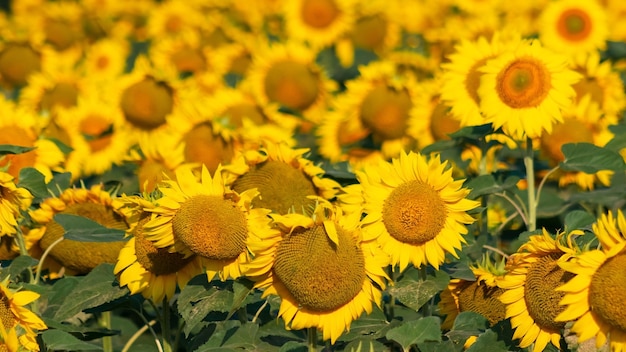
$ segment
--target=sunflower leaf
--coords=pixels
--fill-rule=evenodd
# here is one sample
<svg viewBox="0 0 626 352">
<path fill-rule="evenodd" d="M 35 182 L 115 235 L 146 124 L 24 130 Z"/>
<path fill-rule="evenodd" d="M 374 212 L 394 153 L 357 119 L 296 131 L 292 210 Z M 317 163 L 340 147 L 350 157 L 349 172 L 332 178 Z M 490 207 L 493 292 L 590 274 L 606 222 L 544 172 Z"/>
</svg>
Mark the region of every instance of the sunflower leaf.
<svg viewBox="0 0 626 352">
<path fill-rule="evenodd" d="M 102 347 L 80 340 L 67 332 L 55 329 L 45 330 L 41 335 L 42 339 L 47 349 L 52 351 L 56 350 L 81 351 L 101 351 Z"/>
<path fill-rule="evenodd" d="M 189 349 L 198 352 L 218 351 L 223 352 L 230 351 L 253 350 L 255 349 L 254 341 L 259 327 L 257 324 L 250 322 L 242 325 L 240 321 L 226 320 L 227 321 L 212 322 L 198 334 L 193 337 L 190 342 Z"/>
<path fill-rule="evenodd" d="M 579 210 L 574 210 L 570 212 L 565 216 L 564 224 L 566 233 L 573 230 L 585 228 L 590 227 L 591 225 L 596 219 L 594 216 L 585 211 Z"/>
<path fill-rule="evenodd" d="M 397 342 L 402 346 L 403 350 L 408 351 L 411 346 L 420 344 L 426 341 L 433 341 L 437 342 L 441 341 L 441 337 L 440 318 L 433 316 L 425 317 L 415 320 L 409 321 L 393 329 L 389 330 L 386 334 L 386 338 Z"/>
<path fill-rule="evenodd" d="M 588 143 L 569 143 L 563 145 L 561 149 L 564 155 L 565 159 L 559 166 L 563 171 L 578 171 L 590 174 L 596 173 L 603 170 L 622 171 L 626 171 L 626 164 L 623 158 L 619 153 L 606 148 L 601 147 Z"/>
<path fill-rule="evenodd" d="M 501 183 L 498 182 L 492 174 L 478 176 L 472 179 L 464 185 L 464 186 L 472 190 L 471 191 L 469 197 L 471 199 L 475 199 L 483 195 L 496 193 L 501 192 L 514 187 L 520 179 L 515 176 L 511 176 L 507 178 Z"/>
<path fill-rule="evenodd" d="M 17 185 L 19 187 L 27 189 L 34 197 L 39 198 L 44 198 L 49 196 L 45 181 L 44 175 L 36 169 L 31 167 L 25 167 L 20 170 L 19 177 L 19 181 Z"/>
<path fill-rule="evenodd" d="M 204 328 L 208 323 L 205 319 L 210 313 L 214 312 L 225 313 L 230 311 L 233 304 L 234 295 L 233 291 L 226 288 L 216 286 L 208 281 L 206 275 L 199 275 L 190 281 L 181 292 L 178 299 L 178 310 L 186 323 L 183 331 L 187 336 Z"/>
<path fill-rule="evenodd" d="M 125 234 L 124 230 L 109 228 L 103 226 L 96 222 L 81 216 L 68 214 L 57 214 L 52 218 L 65 229 L 64 237 L 67 239 L 82 242 L 111 242 L 124 241 Z"/>
<path fill-rule="evenodd" d="M 477 340 L 465 351 L 470 352 L 483 352 L 487 351 L 492 352 L 505 352 L 509 350 L 506 345 L 504 341 L 498 339 L 498 335 L 492 330 L 487 330 L 486 332 L 478 336 Z"/>
<path fill-rule="evenodd" d="M 0 156 L 6 155 L 9 154 L 21 154 L 26 153 L 35 149 L 37 148 L 35 147 L 26 147 L 14 145 L 4 144 L 0 144 Z"/>
<path fill-rule="evenodd" d="M 428 275 L 426 280 L 416 279 L 407 276 L 406 274 L 404 279 L 400 280 L 393 286 L 389 288 L 389 292 L 400 302 L 406 306 L 416 311 L 420 309 L 425 304 L 435 295 L 446 287 L 449 282 L 449 276 L 440 270 L 435 273 L 436 276 Z"/>
</svg>

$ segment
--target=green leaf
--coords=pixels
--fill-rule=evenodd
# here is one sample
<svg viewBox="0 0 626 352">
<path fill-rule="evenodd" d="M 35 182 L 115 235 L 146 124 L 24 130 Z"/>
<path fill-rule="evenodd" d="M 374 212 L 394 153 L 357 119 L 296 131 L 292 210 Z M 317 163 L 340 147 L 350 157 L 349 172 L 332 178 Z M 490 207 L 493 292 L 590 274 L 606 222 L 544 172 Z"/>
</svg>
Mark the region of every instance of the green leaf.
<svg viewBox="0 0 626 352">
<path fill-rule="evenodd" d="M 486 318 L 480 314 L 474 312 L 468 311 L 459 313 L 454 322 L 452 330 L 461 331 L 483 332 L 490 326 Z"/>
<path fill-rule="evenodd" d="M 471 190 L 469 197 L 471 199 L 475 199 L 483 195 L 497 193 L 502 192 L 508 189 L 515 187 L 520 178 L 516 176 L 511 176 L 506 179 L 503 183 L 498 183 L 493 175 L 489 174 L 485 175 L 481 175 L 472 179 L 463 186 Z"/>
<path fill-rule="evenodd" d="M 63 302 L 53 317 L 58 321 L 63 321 L 87 309 L 95 308 L 128 295 L 130 291 L 125 287 L 119 287 L 116 283 L 116 278 L 113 272 L 113 264 L 105 263 L 99 265 L 95 268 L 80 281 Z"/>
<path fill-rule="evenodd" d="M 456 352 L 455 346 L 453 342 L 449 340 L 444 341 L 436 342 L 427 341 L 419 345 L 419 352 Z"/>
<path fill-rule="evenodd" d="M 350 352 L 370 352 L 383 351 L 387 350 L 386 346 L 382 343 L 372 338 L 359 338 L 352 341 L 346 345 L 343 351 Z"/>
<path fill-rule="evenodd" d="M 6 276 L 10 276 L 13 281 L 24 272 L 29 269 L 38 264 L 38 260 L 35 259 L 29 256 L 20 255 L 12 260 L 7 268 L 3 268 L 0 272 L 0 281 L 4 279 Z"/>
<path fill-rule="evenodd" d="M 46 318 L 42 318 L 42 319 L 49 329 L 53 329 L 63 331 L 71 334 L 76 337 L 80 337 L 82 341 L 83 340 L 91 340 L 102 337 L 107 336 L 114 336 L 120 334 L 120 331 L 114 330 L 109 330 L 104 328 L 94 327 L 83 325 L 79 325 L 63 323 L 58 322 L 52 319 Z"/>
<path fill-rule="evenodd" d="M 281 346 L 281 348 L 277 351 L 280 352 L 305 352 L 309 351 L 307 344 L 304 342 L 289 341 Z"/>
<path fill-rule="evenodd" d="M 618 153 L 621 149 L 626 148 L 626 125 L 621 124 L 619 125 L 612 125 L 608 127 L 610 131 L 614 134 L 613 138 L 603 147 Z"/>
<path fill-rule="evenodd" d="M 426 341 L 441 341 L 441 336 L 440 321 L 438 317 L 430 316 L 406 322 L 399 326 L 386 332 L 386 338 L 398 342 L 402 347 L 404 351 L 408 351 L 411 346 L 420 344 Z"/>
<path fill-rule="evenodd" d="M 230 312 L 233 305 L 233 292 L 227 289 L 215 286 L 211 283 L 207 281 L 206 275 L 200 275 L 191 280 L 181 292 L 178 299 L 178 310 L 186 323 L 183 331 L 187 336 L 198 329 L 203 327 L 209 323 L 204 321 L 208 314 L 212 312 Z"/>
<path fill-rule="evenodd" d="M 213 322 L 198 335 L 194 336 L 194 344 L 198 344 L 198 341 L 201 341 L 208 337 L 208 340 L 192 350 L 198 352 L 236 351 L 247 350 L 253 350 L 255 347 L 254 342 L 256 334 L 259 328 L 257 324 L 251 323 L 242 324 L 238 321 L 226 320 L 227 321 Z"/>
<path fill-rule="evenodd" d="M 564 222 L 566 232 L 569 232 L 573 230 L 587 228 L 591 226 L 596 220 L 594 216 L 585 211 L 578 210 L 574 210 L 569 212 L 565 217 Z"/>
<path fill-rule="evenodd" d="M 62 351 L 101 351 L 102 347 L 82 341 L 67 332 L 54 329 L 43 331 L 41 336 L 48 351 L 53 351 L 57 350 Z"/>
<path fill-rule="evenodd" d="M 493 132 L 491 123 L 475 126 L 470 126 L 464 127 L 457 131 L 448 135 L 453 139 L 465 138 L 473 140 L 477 140 L 482 139 L 488 135 L 492 134 Z"/>
<path fill-rule="evenodd" d="M 339 341 L 349 341 L 366 336 L 375 339 L 382 337 L 384 337 L 387 331 L 399 325 L 399 321 L 395 320 L 388 322 L 382 310 L 375 306 L 369 315 L 362 314 L 360 318 L 352 322 L 349 332 L 344 333 L 339 339 Z"/>
<path fill-rule="evenodd" d="M 26 147 L 14 145 L 4 144 L 0 144 L 0 156 L 6 155 L 9 154 L 22 154 L 33 150 L 37 148 L 35 147 Z"/>
<path fill-rule="evenodd" d="M 64 302 L 74 289 L 80 282 L 83 278 L 82 277 L 66 276 L 54 282 L 51 289 L 49 294 L 46 296 L 47 300 L 47 304 L 45 308 L 42 312 L 42 316 L 51 318 L 55 316 L 56 313 Z"/>
<path fill-rule="evenodd" d="M 250 293 L 254 291 L 254 282 L 244 278 L 232 281 L 233 289 L 233 294 L 232 305 L 229 314 L 229 316 L 233 314 L 236 311 L 243 305 Z"/>
<path fill-rule="evenodd" d="M 96 222 L 81 216 L 68 214 L 57 214 L 52 218 L 64 228 L 65 232 L 64 236 L 66 239 L 83 242 L 116 242 L 125 240 L 125 231 L 119 229 L 107 228 Z"/>
<path fill-rule="evenodd" d="M 49 196 L 45 181 L 45 178 L 43 174 L 34 168 L 30 167 L 25 167 L 20 170 L 19 177 L 19 181 L 17 186 L 27 189 L 34 197 L 39 198 L 45 198 Z"/>
<path fill-rule="evenodd" d="M 48 184 L 48 189 L 52 191 L 56 194 L 60 193 L 64 190 L 70 187 L 71 183 L 71 172 L 66 172 L 64 173 L 54 174 L 52 180 Z"/>
<path fill-rule="evenodd" d="M 442 141 L 437 141 L 423 148 L 422 147 L 421 153 L 425 155 L 432 154 L 430 153 L 451 149 L 457 147 L 457 141 L 453 140 L 440 140 Z"/>
<path fill-rule="evenodd" d="M 498 335 L 492 330 L 487 330 L 486 332 L 480 335 L 477 339 L 465 352 L 506 352 L 509 350 L 506 345 L 505 342 L 498 339 Z"/>
<path fill-rule="evenodd" d="M 389 288 L 389 293 L 404 305 L 417 311 L 434 296 L 446 287 L 449 282 L 449 276 L 443 272 L 437 271 L 436 276 L 428 275 L 426 280 L 416 279 L 411 277 L 405 276 Z"/>
<path fill-rule="evenodd" d="M 562 196 L 558 189 L 554 188 L 543 188 L 541 194 L 537 208 L 537 218 L 548 218 L 552 217 L 557 216 L 564 213 L 564 211 L 572 204 L 565 201 Z M 523 191 L 522 199 L 527 200 L 527 191 Z"/>
<path fill-rule="evenodd" d="M 565 157 L 564 161 L 559 164 L 560 168 L 565 171 L 580 171 L 588 174 L 592 174 L 603 170 L 622 171 L 626 171 L 626 164 L 619 153 L 611 150 L 588 143 L 569 143 L 563 145 L 561 149 Z"/>
</svg>

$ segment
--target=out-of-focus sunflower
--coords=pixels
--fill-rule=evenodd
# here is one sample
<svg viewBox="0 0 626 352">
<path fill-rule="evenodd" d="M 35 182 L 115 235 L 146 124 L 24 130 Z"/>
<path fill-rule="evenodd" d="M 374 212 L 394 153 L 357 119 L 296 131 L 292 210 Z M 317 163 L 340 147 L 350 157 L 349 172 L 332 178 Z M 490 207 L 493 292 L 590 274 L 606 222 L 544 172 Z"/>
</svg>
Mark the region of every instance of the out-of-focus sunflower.
<svg viewBox="0 0 626 352">
<path fill-rule="evenodd" d="M 5 37 L 4 41 L 0 41 L 0 84 L 5 87 L 10 88 L 25 86 L 30 75 L 40 70 L 42 65 L 42 55 L 41 51 L 37 46 L 26 41 L 12 41 Z"/>
<path fill-rule="evenodd" d="M 354 24 L 354 0 L 299 0 L 295 1 L 285 1 L 284 16 L 286 24 L 287 34 L 290 38 L 305 42 L 316 48 L 322 48 L 333 44 L 338 38 L 351 29 Z"/>
<path fill-rule="evenodd" d="M 425 80 L 432 79 L 438 73 L 441 62 L 436 58 L 426 55 L 423 53 L 407 49 L 402 50 L 401 49 L 388 52 L 383 59 L 393 62 L 399 75 L 411 75 L 418 82 Z"/>
<path fill-rule="evenodd" d="M 167 248 L 156 248 L 153 243 L 145 238 L 143 226 L 150 220 L 152 213 L 146 209 L 155 209 L 157 200 L 151 200 L 150 197 L 126 196 L 121 198 L 125 205 L 122 210 L 126 213 L 130 223 L 129 233 L 132 237 L 121 250 L 113 272 L 119 277 L 120 286 L 127 286 L 132 294 L 141 293 L 143 297 L 157 303 L 173 297 L 177 287 L 182 289 L 193 277 L 202 273 L 199 258 L 194 255 L 186 257 L 181 253 L 169 252 Z"/>
<path fill-rule="evenodd" d="M 210 281 L 218 274 L 221 280 L 240 277 L 243 273 L 243 264 L 251 259 L 248 239 L 253 236 L 260 237 L 267 236 L 278 231 L 270 228 L 269 210 L 262 208 L 251 208 L 252 199 L 259 194 L 255 189 L 239 193 L 230 190 L 224 185 L 221 168 L 219 165 L 212 178 L 206 167 L 202 165 L 200 181 L 196 179 L 192 167 L 181 167 L 176 170 L 176 181 L 168 180 L 163 181 L 159 188 L 163 195 L 158 201 L 157 207 L 145 210 L 153 212 L 152 219 L 143 225 L 143 236 L 158 248 L 166 248 L 189 256 L 195 254 L 199 257 Z"/>
<path fill-rule="evenodd" d="M 391 256 L 391 265 L 398 265 L 401 272 L 411 263 L 417 267 L 429 264 L 438 269 L 444 261 L 447 252 L 455 256 L 465 241 L 463 237 L 468 231 L 465 225 L 476 221 L 467 212 L 477 207 L 479 203 L 466 198 L 470 191 L 462 186 L 463 180 L 453 180 L 447 161 L 441 162 L 437 155 L 428 160 L 425 156 L 412 152 L 408 154 L 402 152 L 399 158 L 393 158 L 392 163 L 381 162 L 376 165 L 371 164 L 363 166 L 363 171 L 357 171 L 357 178 L 361 184 L 364 200 L 363 212 L 366 214 L 362 221 L 366 240 L 377 238 L 384 252 Z"/>
<path fill-rule="evenodd" d="M 479 71 L 483 72 L 478 90 L 480 101 L 480 107 L 485 116 L 487 121 L 493 123 L 494 128 L 502 128 L 506 134 L 518 140 L 522 140 L 526 137 L 534 138 L 541 136 L 544 130 L 550 134 L 553 123 L 562 121 L 561 111 L 569 106 L 575 94 L 572 85 L 580 79 L 580 75 L 568 68 L 567 59 L 542 47 L 538 40 L 519 42 L 515 49 L 504 51 L 489 61 Z"/>
<path fill-rule="evenodd" d="M 559 234 L 555 240 L 544 228 L 542 235 L 534 235 L 511 256 L 507 262 L 506 275 L 496 284 L 505 291 L 499 298 L 506 306 L 506 318 L 510 318 L 511 325 L 515 330 L 512 338 L 519 339 L 519 347 L 524 348 L 531 346 L 533 352 L 543 351 L 549 342 L 558 348 L 560 344 L 561 332 L 565 324 L 554 319 L 565 309 L 558 304 L 565 294 L 554 289 L 568 281 L 574 276 L 560 268 L 558 262 L 575 255 L 577 250 L 571 242 L 566 245 L 562 243 L 563 234 Z"/>
<path fill-rule="evenodd" d="M 309 121 L 316 122 L 321 119 L 327 108 L 329 94 L 336 90 L 336 83 L 328 78 L 326 74 L 316 62 L 317 52 L 296 41 L 291 41 L 284 43 L 275 43 L 260 45 L 255 55 L 247 77 L 252 90 L 261 104 L 275 104 L 286 108 L 302 116 Z"/>
<path fill-rule="evenodd" d="M 85 76 L 94 81 L 108 81 L 117 79 L 122 75 L 125 69 L 130 47 L 125 41 L 111 38 L 107 38 L 98 41 L 90 45 L 86 49 L 85 56 L 80 66 L 83 71 Z"/>
<path fill-rule="evenodd" d="M 226 181 L 232 189 L 240 193 L 254 189 L 259 192 L 259 197 L 252 200 L 252 206 L 266 208 L 277 214 L 286 214 L 292 212 L 303 214 L 311 214 L 314 209 L 315 201 L 312 197 L 318 196 L 328 200 L 334 197 L 340 186 L 336 181 L 324 177 L 324 170 L 303 156 L 309 149 L 293 149 L 286 145 L 281 143 L 266 142 L 260 150 L 256 148 L 245 150 L 238 154 L 231 164 L 224 167 Z"/>
<path fill-rule="evenodd" d="M 256 282 L 255 287 L 264 290 L 263 297 L 270 295 L 277 295 L 282 299 L 278 315 L 283 318 L 286 328 L 291 329 L 316 328 L 322 331 L 324 340 L 330 339 L 333 345 L 344 331 L 349 330 L 351 322 L 359 318 L 363 312 L 370 314 L 374 304 L 380 307 L 385 282 L 388 278 L 383 269 L 387 263 L 386 256 L 376 247 L 362 248 L 362 239 L 357 220 L 352 217 L 343 217 L 341 211 L 331 208 L 330 204 L 320 199 L 320 204 L 316 208 L 314 217 L 299 214 L 271 215 L 284 234 L 279 237 L 256 237 L 249 243 L 255 256 L 246 274 Z"/>
<path fill-rule="evenodd" d="M 26 189 L 21 187 L 17 187 L 14 181 L 14 177 L 6 172 L 0 172 L 0 194 L 2 195 L 0 198 L 0 237 L 4 237 L 6 235 L 11 236 L 17 233 L 17 218 L 20 214 L 20 210 L 25 210 L 30 207 L 33 197 L 31 193 Z"/>
<path fill-rule="evenodd" d="M 131 149 L 129 155 L 126 160 L 138 164 L 137 175 L 139 188 L 141 192 L 150 192 L 154 191 L 156 186 L 166 177 L 175 181 L 175 169 L 184 163 L 185 159 L 184 154 L 184 144 L 180 142 L 177 138 L 172 138 L 171 134 L 165 133 L 164 134 L 150 138 L 146 136 L 140 138 L 138 144 L 139 150 Z"/>
<path fill-rule="evenodd" d="M 374 52 L 382 57 L 392 50 L 398 44 L 400 37 L 400 26 L 394 18 L 397 3 L 393 1 L 374 0 L 365 2 L 357 2 L 355 5 L 355 14 L 354 24 L 347 37 L 355 48 L 365 49 Z"/>
<path fill-rule="evenodd" d="M 38 15 L 29 14 L 20 18 L 28 27 L 32 40 L 60 55 L 63 61 L 68 62 L 75 62 L 80 58 L 83 53 L 85 46 L 82 18 L 83 12 L 82 8 L 78 3 L 70 2 L 43 2 L 34 13 Z"/>
<path fill-rule="evenodd" d="M 187 1 L 179 0 L 167 0 L 153 5 L 150 10 L 147 25 L 147 33 L 150 38 L 162 38 L 170 36 L 176 36 L 183 35 L 188 32 L 196 31 L 203 25 L 204 19 L 202 13 L 196 9 L 193 5 Z"/>
<path fill-rule="evenodd" d="M 609 34 L 609 25 L 605 8 L 598 1 L 582 0 L 560 0 L 549 2 L 541 13 L 539 28 L 539 38 L 545 47 L 557 52 L 573 56 L 577 54 L 585 54 L 599 50 L 603 50 L 606 46 L 606 41 Z"/>
<path fill-rule="evenodd" d="M 36 340 L 37 334 L 39 330 L 46 330 L 47 326 L 37 315 L 26 307 L 28 305 L 38 299 L 40 295 L 34 292 L 25 290 L 15 291 L 9 288 L 9 277 L 0 282 L 0 347 L 7 351 L 15 352 L 24 350 L 31 351 L 39 351 L 39 345 Z"/>
<path fill-rule="evenodd" d="M 24 87 L 19 96 L 19 104 L 24 108 L 39 114 L 46 116 L 53 116 L 57 109 L 62 107 L 65 108 L 76 106 L 79 97 L 87 95 L 96 87 L 89 84 L 85 77 L 80 74 L 73 69 L 68 68 L 59 70 L 47 70 L 31 75 L 28 80 L 28 85 Z"/>
<path fill-rule="evenodd" d="M 626 318 L 622 303 L 626 298 L 626 273 L 625 269 L 626 263 L 626 219 L 620 209 L 617 214 L 610 212 L 602 215 L 592 227 L 594 233 L 600 241 L 602 248 L 585 251 L 571 260 L 560 262 L 559 266 L 570 274 L 575 276 L 567 283 L 555 289 L 563 295 L 560 303 L 564 309 L 556 318 L 557 321 L 574 321 L 572 331 L 576 333 L 580 342 L 595 337 L 596 347 L 599 348 L 608 343 L 611 351 L 626 351 Z"/>
<path fill-rule="evenodd" d="M 177 75 L 192 75 L 207 70 L 211 70 L 218 74 L 223 74 L 223 72 L 215 72 L 217 68 L 211 64 L 210 58 L 215 55 L 221 55 L 217 52 L 214 52 L 205 47 L 203 47 L 199 33 L 194 31 L 184 33 L 184 35 L 168 38 L 164 38 L 151 45 L 149 54 L 154 66 L 160 69 L 173 69 Z"/>
<path fill-rule="evenodd" d="M 0 140 L 0 144 L 4 144 L 15 145 L 25 147 L 35 147 L 35 149 L 21 154 L 14 154 L 5 155 L 0 161 L 0 167 L 8 167 L 5 171 L 9 173 L 17 180 L 19 176 L 20 170 L 26 167 L 33 167 L 43 174 L 48 182 L 52 177 L 52 170 L 60 166 L 66 157 L 55 143 L 45 138 L 40 136 L 42 122 L 45 119 L 40 119 L 30 111 L 24 109 L 16 106 L 13 102 L 0 98 Z"/>
<path fill-rule="evenodd" d="M 84 274 L 89 272 L 98 265 L 102 263 L 116 263 L 121 248 L 127 243 L 125 241 L 103 242 L 83 242 L 66 239 L 62 239 L 65 232 L 64 228 L 52 218 L 57 214 L 65 214 L 81 216 L 96 222 L 105 227 L 121 230 L 127 230 L 128 226 L 125 215 L 120 210 L 123 204 L 116 196 L 104 190 L 102 185 L 94 185 L 90 189 L 80 188 L 65 189 L 59 196 L 45 199 L 37 209 L 30 211 L 30 215 L 37 226 L 29 231 L 28 237 L 40 238 L 39 244 L 44 251 L 54 244 L 54 246 L 50 251 L 50 257 L 64 266 L 68 274 Z"/>
<path fill-rule="evenodd" d="M 135 138 L 124 124 L 124 118 L 120 109 L 99 98 L 85 98 L 79 100 L 77 106 L 66 109 L 59 109 L 55 118 L 55 122 L 68 136 L 68 146 L 72 148 L 67 157 L 65 164 L 65 170 L 72 173 L 72 178 L 76 179 L 86 176 L 104 173 L 111 169 L 113 165 L 121 163 L 129 149 L 135 142 Z"/>
<path fill-rule="evenodd" d="M 609 40 L 618 41 L 622 41 L 626 40 L 626 24 L 622 20 L 626 14 L 626 5 L 623 1 L 617 0 L 607 0 L 604 1 L 608 24 L 609 32 Z"/>
</svg>

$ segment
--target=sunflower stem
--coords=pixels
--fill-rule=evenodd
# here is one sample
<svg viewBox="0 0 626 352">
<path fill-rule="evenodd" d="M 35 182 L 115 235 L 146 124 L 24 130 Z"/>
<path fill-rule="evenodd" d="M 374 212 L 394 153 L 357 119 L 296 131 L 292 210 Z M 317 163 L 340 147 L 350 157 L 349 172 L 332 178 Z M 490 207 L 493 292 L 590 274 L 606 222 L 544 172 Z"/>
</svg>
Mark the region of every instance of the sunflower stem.
<svg viewBox="0 0 626 352">
<path fill-rule="evenodd" d="M 534 152 L 531 138 L 527 138 L 526 149 L 526 154 L 524 157 L 524 162 L 526 170 L 527 185 L 528 203 L 528 210 L 527 227 L 528 231 L 534 231 L 536 228 L 536 213 L 537 209 L 535 185 L 534 164 Z"/>
<path fill-rule="evenodd" d="M 16 226 L 16 231 L 15 240 L 17 244 L 19 249 L 20 255 L 25 256 L 29 256 L 29 255 L 25 242 L 24 236 L 20 226 Z M 34 276 L 32 270 L 28 270 L 29 279 L 29 283 L 33 284 L 34 283 Z"/>
<path fill-rule="evenodd" d="M 111 330 L 112 325 L 111 324 L 111 313 L 110 311 L 106 311 L 101 314 L 99 318 L 99 322 L 98 322 L 100 326 L 107 329 L 107 330 Z M 102 338 L 102 346 L 104 352 L 113 352 L 112 336 L 105 336 L 103 337 Z"/>
<path fill-rule="evenodd" d="M 145 324 L 132 335 L 126 343 L 122 349 L 121 352 L 127 352 L 131 349 L 130 348 L 134 343 L 145 331 L 146 331 L 150 329 L 154 336 L 154 331 L 151 327 L 158 321 L 154 320 L 153 320 Z M 163 351 L 160 348 L 160 344 L 157 339 L 157 347 L 159 351 Z"/>
<path fill-rule="evenodd" d="M 308 347 L 308 351 L 311 352 L 316 352 L 317 350 L 317 328 L 315 327 L 310 327 L 307 329 Z"/>
<path fill-rule="evenodd" d="M 40 259 L 38 265 L 36 269 L 35 277 L 33 281 L 34 284 L 38 284 L 41 276 L 41 272 L 42 270 L 43 264 L 48 255 L 51 251 L 56 245 L 64 240 L 63 236 L 56 240 L 45 250 Z"/>
<path fill-rule="evenodd" d="M 161 322 L 162 327 L 162 331 L 163 349 L 164 352 L 172 352 L 171 338 L 170 325 L 170 308 L 168 299 L 164 296 L 162 307 L 163 307 L 162 324 Z"/>
</svg>

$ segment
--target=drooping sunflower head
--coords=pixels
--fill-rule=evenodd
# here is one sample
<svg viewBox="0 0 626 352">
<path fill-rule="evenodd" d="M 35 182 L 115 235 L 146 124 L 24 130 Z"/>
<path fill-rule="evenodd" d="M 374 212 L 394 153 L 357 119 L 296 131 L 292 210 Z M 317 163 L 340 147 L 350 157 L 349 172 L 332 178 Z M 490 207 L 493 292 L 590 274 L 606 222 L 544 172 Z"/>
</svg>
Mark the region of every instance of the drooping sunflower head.
<svg viewBox="0 0 626 352">
<path fill-rule="evenodd" d="M 60 240 L 65 232 L 64 228 L 52 218 L 57 214 L 65 214 L 81 216 L 98 223 L 105 227 L 122 230 L 128 230 L 128 224 L 124 215 L 120 210 L 122 203 L 108 192 L 104 190 L 102 185 L 94 185 L 90 189 L 80 188 L 66 190 L 57 197 L 48 198 L 41 203 L 39 208 L 30 212 L 30 216 L 40 227 L 32 231 L 44 231 L 40 241 L 41 248 L 45 250 L 51 246 L 55 246 L 50 250 L 50 256 L 65 267 L 70 274 L 86 274 L 101 263 L 115 263 L 120 250 L 125 245 L 125 241 L 103 242 L 84 242 L 66 239 Z"/>
<path fill-rule="evenodd" d="M 377 237 L 384 251 L 391 256 L 393 265 L 398 265 L 402 271 L 411 263 L 418 267 L 429 264 L 437 268 L 444 262 L 447 253 L 457 256 L 456 252 L 466 240 L 462 236 L 468 232 L 466 225 L 474 222 L 474 218 L 467 213 L 478 206 L 478 202 L 467 199 L 470 190 L 462 187 L 462 180 L 453 180 L 452 169 L 448 168 L 447 162 L 441 162 L 438 155 L 430 159 L 420 154 L 411 152 L 408 154 L 402 153 L 399 158 L 393 159 L 392 163 L 384 162 L 364 166 L 363 171 L 357 173 L 357 177 L 363 188 L 364 204 L 363 211 L 366 215 L 363 220 L 363 229 Z"/>
<path fill-rule="evenodd" d="M 478 90 L 481 110 L 484 114 L 487 122 L 492 122 L 495 128 L 502 127 L 505 133 L 518 140 L 522 140 L 526 137 L 532 138 L 541 136 L 544 130 L 549 133 L 554 123 L 562 120 L 561 111 L 569 106 L 575 94 L 572 86 L 581 77 L 567 66 L 567 58 L 542 47 L 538 40 L 526 41 L 521 40 L 512 50 L 506 50 L 487 62 L 480 70 L 483 73 Z"/>
<path fill-rule="evenodd" d="M 372 303 L 379 305 L 387 276 L 382 269 L 387 262 L 376 247 L 363 248 L 358 223 L 353 217 L 343 217 L 341 211 L 333 208 L 328 202 L 320 200 L 313 216 L 297 214 L 271 215 L 277 225 L 283 233 L 282 238 L 274 241 L 272 246 L 259 251 L 250 265 L 254 268 L 250 272 L 261 278 L 255 286 L 265 290 L 264 297 L 271 294 L 278 295 L 281 299 L 280 315 L 288 328 L 295 329 L 314 327 L 322 331 L 324 339 L 330 339 L 332 344 L 363 312 L 371 313 Z M 263 239 L 257 239 L 253 246 L 263 246 Z"/>
<path fill-rule="evenodd" d="M 260 195 L 252 201 L 253 207 L 266 208 L 277 214 L 286 214 L 292 212 L 311 215 L 316 201 L 310 197 L 319 196 L 326 199 L 332 199 L 339 188 L 339 184 L 334 180 L 324 177 L 324 171 L 303 156 L 309 149 L 293 149 L 284 144 L 279 144 L 267 142 L 264 148 L 258 151 L 254 149 L 244 151 L 237 156 L 231 165 L 227 165 L 224 169 L 227 182 L 233 190 L 239 193 L 256 188 Z"/>
<path fill-rule="evenodd" d="M 558 303 L 564 296 L 562 292 L 557 292 L 555 288 L 567 282 L 574 276 L 559 266 L 559 261 L 565 260 L 575 254 L 577 250 L 571 241 L 563 243 L 564 234 L 558 234 L 556 240 L 544 229 L 542 235 L 534 235 L 509 258 L 506 268 L 507 272 L 503 278 L 497 282 L 497 286 L 505 290 L 500 299 L 506 306 L 506 318 L 510 318 L 512 326 L 515 330 L 513 339 L 520 339 L 519 346 L 524 348 L 534 344 L 533 351 L 542 351 L 550 341 L 555 346 L 559 346 L 561 331 L 566 324 L 555 319 L 565 308 Z"/>
<path fill-rule="evenodd" d="M 204 165 L 201 171 L 200 180 L 196 179 L 192 167 L 181 167 L 176 170 L 176 181 L 170 180 L 163 181 L 159 189 L 164 196 L 157 201 L 157 207 L 147 210 L 154 214 L 150 220 L 143 225 L 143 235 L 158 248 L 169 248 L 173 251 L 185 254 L 187 256 L 195 255 L 200 256 L 210 280 L 218 273 L 223 281 L 229 277 L 235 278 L 242 275 L 241 265 L 250 260 L 250 253 L 247 243 L 249 237 L 273 232 L 269 225 L 268 210 L 261 208 L 250 209 L 252 200 L 257 194 L 256 190 L 250 190 L 238 193 L 225 188 L 220 166 L 212 177 Z"/>
</svg>

